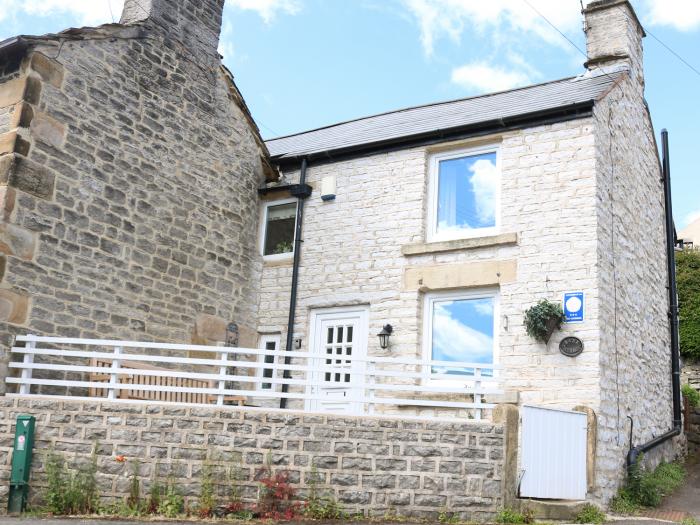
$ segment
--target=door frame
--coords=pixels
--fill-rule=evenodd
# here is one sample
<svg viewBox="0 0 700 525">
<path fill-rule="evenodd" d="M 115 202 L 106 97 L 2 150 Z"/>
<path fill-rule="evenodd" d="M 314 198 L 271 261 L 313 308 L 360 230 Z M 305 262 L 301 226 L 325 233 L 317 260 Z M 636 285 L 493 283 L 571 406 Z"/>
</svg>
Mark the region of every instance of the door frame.
<svg viewBox="0 0 700 525">
<path fill-rule="evenodd" d="M 353 317 L 358 319 L 358 326 L 354 331 L 353 356 L 357 356 L 356 350 L 359 342 L 364 352 L 360 357 L 366 357 L 368 352 L 369 314 L 369 305 L 354 305 L 325 308 L 316 308 L 311 310 L 309 325 L 309 346 L 308 351 L 310 355 L 308 362 L 310 367 L 316 367 L 316 359 L 325 358 L 325 354 L 319 354 L 319 347 L 321 339 L 320 327 L 322 322 L 326 320 L 341 319 L 345 317 Z M 311 379 L 306 389 L 307 395 L 311 395 L 318 387 L 317 380 L 322 376 L 320 372 L 311 373 Z M 305 403 L 305 411 L 322 412 L 318 407 L 320 400 L 307 399 Z M 350 414 L 363 414 L 362 403 L 351 402 Z M 360 362 L 357 372 L 364 373 L 366 363 Z"/>
</svg>

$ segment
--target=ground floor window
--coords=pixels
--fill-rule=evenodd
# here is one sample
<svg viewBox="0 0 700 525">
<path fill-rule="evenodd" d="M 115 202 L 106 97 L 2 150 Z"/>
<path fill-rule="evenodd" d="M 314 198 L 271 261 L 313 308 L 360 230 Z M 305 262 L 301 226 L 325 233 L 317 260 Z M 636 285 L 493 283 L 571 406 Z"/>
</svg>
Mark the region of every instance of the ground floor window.
<svg viewBox="0 0 700 525">
<path fill-rule="evenodd" d="M 474 376 L 474 367 L 449 367 L 449 361 L 479 364 L 494 364 L 496 355 L 498 294 L 496 290 L 483 290 L 479 291 L 425 294 L 423 356 L 427 360 L 447 362 L 430 367 L 431 374 L 445 374 L 454 375 L 456 381 Z M 492 375 L 490 371 L 484 371 L 481 375 L 488 376 Z"/>
<path fill-rule="evenodd" d="M 272 258 L 284 256 L 293 252 L 293 246 L 295 234 L 296 215 L 297 203 L 295 199 L 290 200 L 276 201 L 265 204 L 263 220 L 262 239 L 262 254 L 267 258 Z"/>
</svg>

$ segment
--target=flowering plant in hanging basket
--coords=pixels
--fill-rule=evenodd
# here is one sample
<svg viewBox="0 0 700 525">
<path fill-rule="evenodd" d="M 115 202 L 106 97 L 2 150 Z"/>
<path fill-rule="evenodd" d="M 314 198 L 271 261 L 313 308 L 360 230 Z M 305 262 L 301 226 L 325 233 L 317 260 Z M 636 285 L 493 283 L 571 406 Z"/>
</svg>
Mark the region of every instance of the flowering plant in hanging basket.
<svg viewBox="0 0 700 525">
<path fill-rule="evenodd" d="M 542 299 L 538 303 L 531 307 L 525 312 L 524 325 L 528 334 L 535 339 L 546 344 L 554 331 L 560 328 L 565 318 L 561 304 L 550 301 L 546 299 Z"/>
</svg>

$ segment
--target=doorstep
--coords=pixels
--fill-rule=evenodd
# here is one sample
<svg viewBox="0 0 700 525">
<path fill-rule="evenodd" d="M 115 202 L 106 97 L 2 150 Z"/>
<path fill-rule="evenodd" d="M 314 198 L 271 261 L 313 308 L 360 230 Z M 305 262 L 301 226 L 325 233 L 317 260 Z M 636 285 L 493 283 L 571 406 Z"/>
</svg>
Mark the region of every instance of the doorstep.
<svg viewBox="0 0 700 525">
<path fill-rule="evenodd" d="M 582 501 L 533 500 L 533 499 L 518 498 L 519 511 L 523 513 L 528 509 L 533 513 L 533 517 L 538 520 L 542 520 L 565 521 L 572 522 L 581 511 L 586 502 Z"/>
</svg>

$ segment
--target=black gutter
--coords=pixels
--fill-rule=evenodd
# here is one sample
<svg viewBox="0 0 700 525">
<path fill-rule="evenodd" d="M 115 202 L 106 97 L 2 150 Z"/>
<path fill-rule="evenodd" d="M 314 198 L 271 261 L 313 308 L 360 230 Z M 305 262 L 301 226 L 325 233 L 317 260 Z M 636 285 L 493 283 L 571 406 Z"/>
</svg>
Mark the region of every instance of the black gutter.
<svg viewBox="0 0 700 525">
<path fill-rule="evenodd" d="M 663 159 L 662 164 L 665 204 L 665 216 L 669 302 L 669 321 L 671 333 L 671 357 L 672 379 L 673 413 L 673 428 L 667 432 L 642 445 L 631 447 L 627 455 L 627 466 L 630 470 L 636 463 L 640 454 L 644 453 L 681 434 L 682 428 L 680 381 L 680 361 L 678 327 L 678 303 L 676 279 L 675 246 L 675 228 L 673 220 L 672 208 L 669 151 L 667 130 L 661 130 Z"/>
<path fill-rule="evenodd" d="M 286 184 L 284 185 L 264 187 L 258 188 L 258 195 L 266 195 L 278 191 L 285 191 L 289 192 L 294 185 L 290 184 Z"/>
<path fill-rule="evenodd" d="M 292 352 L 298 282 L 301 245 L 302 240 L 301 238 L 303 217 L 304 201 L 311 193 L 311 187 L 306 184 L 307 158 L 302 158 L 301 162 L 299 184 L 294 185 L 290 185 L 290 193 L 298 198 L 296 217 L 294 244 L 292 276 L 289 312 L 286 342 L 286 352 Z M 287 407 L 287 397 L 280 397 L 280 408 L 283 409 Z M 288 379 L 291 377 L 289 370 L 283 370 L 283 378 Z M 282 393 L 288 392 L 288 384 L 282 383 Z M 290 356 L 285 356 L 284 364 L 289 365 L 291 361 Z"/>
<path fill-rule="evenodd" d="M 451 140 L 459 140 L 528 127 L 568 121 L 591 116 L 595 100 L 588 101 L 554 109 L 549 109 L 462 126 L 446 129 L 438 129 L 423 133 L 408 136 L 396 137 L 391 139 L 308 154 L 272 156 L 272 162 L 282 167 L 296 166 L 303 157 L 320 165 L 327 162 L 333 162 L 370 154 L 375 154 L 395 151 L 407 148 L 435 144 Z"/>
</svg>

